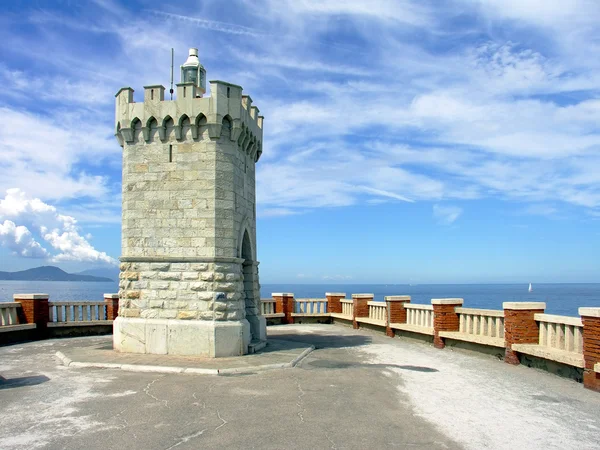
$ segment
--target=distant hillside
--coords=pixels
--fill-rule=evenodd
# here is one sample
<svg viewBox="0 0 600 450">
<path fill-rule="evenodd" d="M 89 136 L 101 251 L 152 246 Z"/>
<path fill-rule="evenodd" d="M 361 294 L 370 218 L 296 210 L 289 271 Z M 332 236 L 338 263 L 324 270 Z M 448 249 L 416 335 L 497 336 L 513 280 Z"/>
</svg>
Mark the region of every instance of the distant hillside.
<svg viewBox="0 0 600 450">
<path fill-rule="evenodd" d="M 14 272 L 0 272 L 0 280 L 36 281 L 75 281 L 98 282 L 113 282 L 113 280 L 107 277 L 100 277 L 88 275 L 74 274 L 70 274 L 55 266 L 43 266 L 26 270 Z"/>
<path fill-rule="evenodd" d="M 102 268 L 90 269 L 83 271 L 74 273 L 77 275 L 85 275 L 97 277 L 102 277 L 111 279 L 113 281 L 117 281 L 119 278 L 119 273 L 120 271 L 118 267 L 112 268 Z"/>
</svg>

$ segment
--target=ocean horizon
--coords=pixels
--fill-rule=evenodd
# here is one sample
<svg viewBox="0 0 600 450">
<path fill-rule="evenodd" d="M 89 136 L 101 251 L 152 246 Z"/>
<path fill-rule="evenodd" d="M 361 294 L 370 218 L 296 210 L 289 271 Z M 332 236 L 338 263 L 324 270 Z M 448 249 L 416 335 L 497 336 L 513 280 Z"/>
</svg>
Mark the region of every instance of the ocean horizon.
<svg viewBox="0 0 600 450">
<path fill-rule="evenodd" d="M 374 295 L 375 301 L 383 301 L 386 295 L 410 295 L 412 303 L 429 304 L 432 298 L 463 298 L 465 307 L 502 310 L 502 302 L 546 302 L 546 313 L 559 315 L 578 316 L 578 307 L 600 307 L 600 283 L 534 283 L 532 292 L 528 292 L 528 283 L 469 284 L 352 284 L 348 283 L 332 284 L 316 284 L 261 284 L 261 298 L 270 298 L 272 293 L 282 292 L 293 293 L 296 298 L 324 298 L 326 292 L 343 292 L 349 299 L 352 293 L 369 293 Z M 76 282 L 54 281 L 0 281 L 0 302 L 12 301 L 15 293 L 48 293 L 51 301 L 101 301 L 105 293 L 118 293 L 118 282 Z"/>
</svg>

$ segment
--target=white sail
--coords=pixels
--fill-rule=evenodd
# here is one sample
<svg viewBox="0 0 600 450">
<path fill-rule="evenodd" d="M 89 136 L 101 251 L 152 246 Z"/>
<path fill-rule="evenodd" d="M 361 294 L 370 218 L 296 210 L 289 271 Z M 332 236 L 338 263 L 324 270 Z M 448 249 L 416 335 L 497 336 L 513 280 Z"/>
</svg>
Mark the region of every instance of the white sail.
<svg viewBox="0 0 600 450">
<path fill-rule="evenodd" d="M 529 285 L 528 292 L 532 292 L 533 288 L 532 290 L 532 285 L 530 282 Z"/>
</svg>

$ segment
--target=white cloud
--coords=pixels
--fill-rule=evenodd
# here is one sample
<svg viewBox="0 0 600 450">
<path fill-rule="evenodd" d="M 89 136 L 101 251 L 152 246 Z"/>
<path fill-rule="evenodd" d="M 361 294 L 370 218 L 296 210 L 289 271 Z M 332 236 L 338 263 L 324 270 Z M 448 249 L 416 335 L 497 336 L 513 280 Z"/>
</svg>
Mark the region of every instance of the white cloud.
<svg viewBox="0 0 600 450">
<path fill-rule="evenodd" d="M 600 117 L 598 61 L 588 56 L 597 45 L 598 2 L 580 0 L 557 6 L 556 2 L 455 1 L 442 4 L 405 0 L 358 1 L 273 0 L 258 8 L 252 1 L 239 2 L 217 21 L 215 1 L 195 5 L 194 17 L 178 15 L 167 8 L 121 22 L 128 9 L 108 0 L 97 1 L 101 12 L 78 20 L 37 10 L 28 19 L 53 40 L 36 39 L 39 55 L 56 74 L 44 78 L 6 64 L 0 67 L 0 79 L 22 100 L 32 88 L 36 99 L 61 103 L 61 108 L 46 108 L 43 114 L 15 106 L 4 106 L 0 111 L 6 123 L 0 132 L 3 163 L 0 167 L 0 188 L 18 187 L 43 201 L 80 198 L 68 211 L 80 220 L 94 221 L 94 211 L 102 211 L 99 221 L 118 221 L 118 204 L 108 200 L 116 192 L 117 176 L 80 168 L 80 162 L 108 162 L 118 167 L 121 152 L 112 135 L 112 109 L 106 106 L 120 85 L 167 83 L 170 47 L 175 47 L 178 62 L 188 46 L 198 46 L 210 76 L 252 85 L 252 95 L 266 117 L 263 155 L 257 167 L 258 212 L 262 217 L 296 214 L 316 208 L 393 201 L 451 201 L 495 196 L 524 202 L 564 202 L 591 209 L 600 207 L 599 129 Z M 111 56 L 74 52 L 68 38 L 55 30 L 63 24 L 75 33 L 88 31 L 117 42 Z M 23 140 L 23 130 L 36 129 L 36 139 Z M 0 34 L 22 48 L 23 37 Z M 543 33 L 542 44 L 522 30 Z M 455 25 L 459 16 L 469 25 Z M 59 245 L 61 233 L 51 238 Z"/>
<path fill-rule="evenodd" d="M 294 215 L 299 213 L 298 211 L 290 208 L 259 208 L 258 213 L 259 217 L 274 217 Z"/>
<path fill-rule="evenodd" d="M 463 212 L 461 208 L 455 206 L 434 204 L 433 207 L 433 216 L 439 223 L 447 225 L 453 224 L 460 216 Z"/>
<path fill-rule="evenodd" d="M 0 222 L 0 245 L 9 248 L 13 253 L 22 257 L 31 258 L 44 258 L 48 257 L 48 253 L 33 237 L 30 231 L 24 225 L 17 226 L 13 221 L 5 220 L 3 224 Z"/>
<path fill-rule="evenodd" d="M 108 194 L 107 179 L 106 175 L 94 175 L 81 171 L 74 170 L 75 165 L 85 159 L 96 158 L 95 165 L 106 159 L 118 158 L 119 150 L 107 126 L 104 130 L 100 124 L 77 120 L 70 115 L 64 115 L 60 118 L 49 118 L 27 112 L 0 106 L 0 112 L 4 125 L 0 129 L 0 146 L 3 154 L 0 169 L 0 190 L 18 187 L 44 199 L 60 199 L 85 196 L 99 198 Z M 24 130 L 32 130 L 33 134 L 27 134 Z"/>
<path fill-rule="evenodd" d="M 12 220 L 5 220 L 1 233 L 3 237 L 2 244 L 16 252 L 16 245 L 21 250 L 17 251 L 21 256 L 42 257 L 47 257 L 56 262 L 61 261 L 71 261 L 90 262 L 103 264 L 116 265 L 117 261 L 103 252 L 96 250 L 81 233 L 75 218 L 59 213 L 56 208 L 36 198 L 32 198 L 18 188 L 8 189 L 5 198 L 0 200 L 0 218 L 8 218 Z M 29 229 L 34 229 L 40 232 L 41 237 L 58 253 L 49 254 L 33 237 Z M 24 224 L 16 227 L 17 222 Z"/>
</svg>

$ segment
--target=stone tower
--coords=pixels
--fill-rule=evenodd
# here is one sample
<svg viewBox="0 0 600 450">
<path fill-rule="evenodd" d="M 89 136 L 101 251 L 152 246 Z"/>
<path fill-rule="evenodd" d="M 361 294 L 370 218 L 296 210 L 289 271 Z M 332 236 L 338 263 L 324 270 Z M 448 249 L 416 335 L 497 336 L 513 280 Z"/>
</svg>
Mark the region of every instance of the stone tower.
<svg viewBox="0 0 600 450">
<path fill-rule="evenodd" d="M 263 117 L 240 86 L 220 81 L 210 81 L 210 96 L 205 97 L 205 72 L 197 57 L 197 49 L 190 49 L 188 60 L 181 67 L 182 82 L 177 85 L 175 100 L 164 100 L 165 89 L 162 85 L 144 86 L 144 102 L 133 102 L 133 88 L 122 88 L 116 95 L 116 137 L 123 149 L 122 198 L 122 244 L 119 315 L 114 324 L 114 349 L 123 352 L 209 356 L 213 357 L 243 355 L 264 346 L 266 341 L 265 319 L 260 315 L 259 300 L 258 263 L 256 259 L 255 166 L 261 154 Z"/>
</svg>

